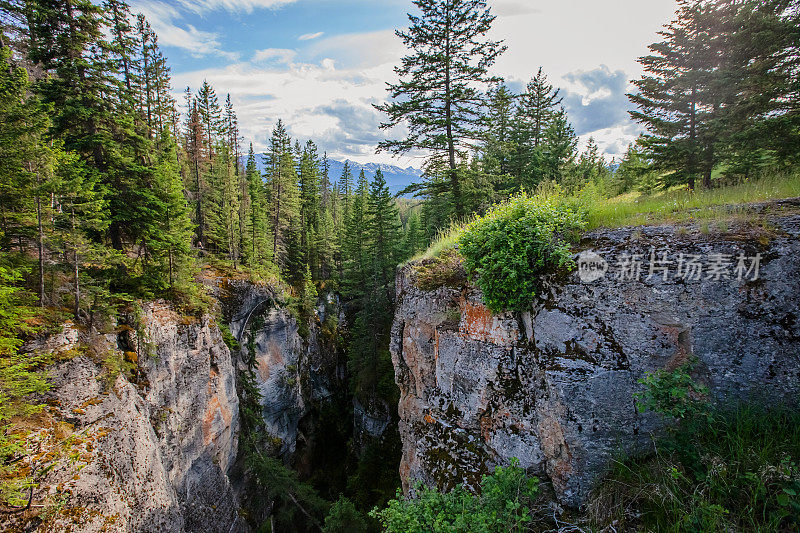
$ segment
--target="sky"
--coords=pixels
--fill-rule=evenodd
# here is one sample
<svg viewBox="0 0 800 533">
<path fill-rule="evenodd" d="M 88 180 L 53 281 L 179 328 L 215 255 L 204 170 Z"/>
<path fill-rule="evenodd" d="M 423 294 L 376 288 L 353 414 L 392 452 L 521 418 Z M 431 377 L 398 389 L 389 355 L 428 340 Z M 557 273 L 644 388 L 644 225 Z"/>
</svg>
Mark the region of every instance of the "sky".
<svg viewBox="0 0 800 533">
<path fill-rule="evenodd" d="M 229 92 L 237 112 L 243 137 L 258 152 L 264 149 L 275 122 L 280 118 L 286 123 L 292 136 L 302 141 L 312 139 L 333 158 L 421 167 L 421 155 L 397 157 L 374 151 L 381 140 L 402 135 L 402 127 L 390 133 L 379 129 L 383 116 L 371 106 L 387 99 L 386 82 L 396 79 L 392 69 L 406 52 L 393 30 L 408 27 L 407 13 L 416 11 L 410 0 L 132 0 L 132 11 L 144 13 L 159 36 L 159 43 L 172 68 L 174 90 L 180 104 L 182 91 L 188 86 L 195 90 L 206 80 L 214 86 L 222 102 Z M 503 41 L 509 48 L 493 68 L 493 73 L 504 77 L 512 89 L 520 91 L 541 65 L 550 82 L 560 89 L 569 116 L 583 147 L 592 136 L 608 158 L 621 155 L 641 129 L 628 118 L 630 106 L 625 94 L 631 90 L 630 81 L 643 74 L 636 58 L 647 53 L 647 45 L 659 39 L 656 34 L 673 16 L 677 0 L 487 0 L 496 18 L 490 37 Z"/>
</svg>

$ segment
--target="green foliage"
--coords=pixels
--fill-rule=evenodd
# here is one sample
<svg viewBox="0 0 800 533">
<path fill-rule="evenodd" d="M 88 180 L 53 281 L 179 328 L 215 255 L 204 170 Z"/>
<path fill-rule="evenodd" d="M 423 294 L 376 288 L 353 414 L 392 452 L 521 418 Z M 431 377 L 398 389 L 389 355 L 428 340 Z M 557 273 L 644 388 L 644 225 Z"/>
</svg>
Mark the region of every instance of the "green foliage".
<svg viewBox="0 0 800 533">
<path fill-rule="evenodd" d="M 538 290 L 540 276 L 557 269 L 571 268 L 573 264 L 569 243 L 579 231 L 585 228 L 583 209 L 559 196 L 531 196 L 524 193 L 496 206 L 486 215 L 469 224 L 459 239 L 459 250 L 464 259 L 467 272 L 477 274 L 477 283 L 484 293 L 485 302 L 492 311 L 522 310 L 530 305 Z"/>
<path fill-rule="evenodd" d="M 342 496 L 332 505 L 322 528 L 322 533 L 365 533 L 369 531 L 366 517 L 356 509 L 355 505 L 348 499 Z"/>
<path fill-rule="evenodd" d="M 613 522 L 621 526 L 660 531 L 783 531 L 800 524 L 800 502 L 797 489 L 800 484 L 800 416 L 799 412 L 748 405 L 737 405 L 731 408 L 711 406 L 706 399 L 707 389 L 694 381 L 689 374 L 698 361 L 692 360 L 673 371 L 660 370 L 639 381 L 646 389 L 635 395 L 640 409 L 649 409 L 677 419 L 677 424 L 656 445 L 656 456 L 632 460 L 619 460 L 612 472 L 596 492 L 590 505 L 592 519 L 600 526 Z"/>
<path fill-rule="evenodd" d="M 656 443 L 656 455 L 640 459 L 622 459 L 615 464 L 611 473 L 600 485 L 589 504 L 590 514 L 598 529 L 613 523 L 617 530 L 681 532 L 686 531 L 793 531 L 800 527 L 800 413 L 742 405 L 727 409 L 709 410 L 708 421 L 701 424 L 682 423 L 678 429 Z"/>
<path fill-rule="evenodd" d="M 798 127 L 797 115 L 789 102 L 797 98 L 797 89 L 794 60 L 798 51 L 798 24 L 800 12 L 784 0 L 721 0 L 716 2 L 680 1 L 674 20 L 659 33 L 663 40 L 650 46 L 651 54 L 639 59 L 646 74 L 633 82 L 637 90 L 628 97 L 639 108 L 630 115 L 648 129 L 640 142 L 660 170 L 667 171 L 667 184 L 686 184 L 693 189 L 697 178 L 701 176 L 704 188 L 711 188 L 714 169 L 721 164 L 729 165 L 732 171 L 746 175 L 766 163 L 796 159 L 788 154 L 797 151 Z"/>
<path fill-rule="evenodd" d="M 11 461 L 23 453 L 24 435 L 12 430 L 11 419 L 17 417 L 27 417 L 40 411 L 42 407 L 33 401 L 33 395 L 45 392 L 49 387 L 47 380 L 41 369 L 49 360 L 49 355 L 21 354 L 17 351 L 22 343 L 21 335 L 34 331 L 25 322 L 33 316 L 32 310 L 26 304 L 28 294 L 14 285 L 20 281 L 21 274 L 0 266 L 0 502 L 12 505 L 23 505 L 27 500 L 25 494 L 31 483 L 30 478 L 19 471 L 19 464 Z"/>
<path fill-rule="evenodd" d="M 223 340 L 228 347 L 232 352 L 239 352 L 240 346 L 238 342 L 232 334 L 229 325 L 223 320 L 218 320 L 217 323 L 222 336 Z"/>
<path fill-rule="evenodd" d="M 539 492 L 538 478 L 528 478 L 515 458 L 508 467 L 497 467 L 492 475 L 483 477 L 480 488 L 480 495 L 474 495 L 461 485 L 446 493 L 422 486 L 416 487 L 414 498 L 404 498 L 399 491 L 397 499 L 390 501 L 387 508 L 382 510 L 374 509 L 369 515 L 379 519 L 386 531 L 392 533 L 489 532 L 502 532 L 525 531 L 533 521 L 532 506 Z"/>
<path fill-rule="evenodd" d="M 643 411 L 650 410 L 684 421 L 695 420 L 699 417 L 707 418 L 709 409 L 709 405 L 707 400 L 708 388 L 695 382 L 690 373 L 697 363 L 697 359 L 692 359 L 674 370 L 660 369 L 639 380 L 640 384 L 644 386 L 644 390 L 635 394 L 638 409 Z"/>
<path fill-rule="evenodd" d="M 275 502 L 275 509 L 276 521 L 281 530 L 299 530 L 299 524 L 307 523 L 319 526 L 321 522 L 321 517 L 325 516 L 329 504 L 317 494 L 315 490 L 309 484 L 301 482 L 297 473 L 286 466 L 278 459 L 266 455 L 263 451 L 253 449 L 248 452 L 245 462 L 248 473 L 255 481 L 259 489 L 266 498 Z"/>
</svg>

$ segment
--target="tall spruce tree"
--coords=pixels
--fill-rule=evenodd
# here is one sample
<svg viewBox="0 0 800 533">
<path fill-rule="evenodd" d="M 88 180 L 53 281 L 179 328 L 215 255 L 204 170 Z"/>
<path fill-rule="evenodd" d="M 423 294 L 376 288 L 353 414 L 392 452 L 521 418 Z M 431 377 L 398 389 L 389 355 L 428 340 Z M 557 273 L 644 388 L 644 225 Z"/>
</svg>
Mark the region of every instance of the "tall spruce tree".
<svg viewBox="0 0 800 533">
<path fill-rule="evenodd" d="M 254 150 L 251 142 L 249 149 L 247 163 L 245 169 L 245 178 L 247 182 L 250 202 L 248 230 L 249 238 L 249 244 L 246 254 L 249 266 L 260 267 L 263 261 L 268 257 L 267 250 L 270 245 L 268 233 L 268 210 L 266 194 L 263 180 L 257 166 Z"/>
<path fill-rule="evenodd" d="M 54 150 L 49 146 L 46 136 L 50 123 L 48 118 L 49 109 L 30 93 L 30 84 L 27 70 L 11 63 L 12 53 L 10 47 L 4 46 L 0 48 L 0 148 L 0 242 L 0 248 L 8 251 L 14 239 L 30 238 L 32 211 L 35 211 L 35 227 L 38 261 L 37 279 L 39 303 L 42 307 L 45 302 L 45 290 L 44 286 L 46 246 L 45 239 L 47 213 L 50 205 L 49 196 L 58 189 L 53 177 Z"/>
<path fill-rule="evenodd" d="M 320 197 L 320 165 L 317 148 L 313 141 L 308 141 L 302 151 L 299 164 L 300 212 L 302 223 L 302 244 L 306 252 L 306 263 L 309 267 L 314 278 L 319 280 L 320 272 L 320 258 L 319 241 L 322 203 Z"/>
<path fill-rule="evenodd" d="M 397 258 L 399 235 L 399 218 L 398 211 L 381 170 L 378 169 L 371 183 L 367 209 L 367 224 L 369 240 L 369 250 L 373 263 L 373 273 L 377 287 L 389 287 L 394 278 L 394 270 L 397 263 Z"/>
<path fill-rule="evenodd" d="M 487 172 L 498 176 L 501 188 L 506 188 L 512 169 L 512 161 L 515 155 L 517 146 L 512 137 L 512 131 L 514 123 L 514 103 L 517 97 L 501 82 L 489 90 L 487 101 L 487 112 L 484 118 L 485 129 L 482 138 L 483 165 Z"/>
<path fill-rule="evenodd" d="M 495 18 L 487 7 L 485 0 L 413 0 L 423 15 L 419 17 L 408 14 L 411 24 L 409 30 L 395 32 L 411 52 L 395 70 L 400 79 L 398 83 L 389 84 L 390 102 L 375 107 L 388 115 L 388 121 L 381 126 L 386 130 L 402 123 L 408 127 L 409 135 L 403 140 L 386 140 L 380 144 L 380 149 L 402 154 L 417 149 L 432 152 L 432 158 L 446 168 L 452 203 L 452 211 L 458 218 L 466 214 L 458 168 L 459 162 L 479 134 L 481 107 L 485 102 L 479 86 L 497 83 L 499 79 L 488 74 L 488 70 L 505 50 L 501 43 L 490 40 L 486 36 Z"/>
<path fill-rule="evenodd" d="M 369 221 L 368 205 L 369 199 L 369 188 L 365 173 L 362 168 L 358 178 L 348 218 L 345 225 L 343 249 L 344 256 L 345 287 L 347 294 L 351 297 L 357 298 L 363 296 L 367 289 L 371 271 L 369 257 L 369 242 L 364 236 L 368 235 Z"/>
<path fill-rule="evenodd" d="M 628 96 L 639 109 L 630 115 L 646 127 L 649 132 L 641 139 L 655 163 L 660 168 L 671 171 L 671 182 L 684 182 L 692 189 L 704 167 L 709 175 L 714 162 L 714 115 L 719 109 L 713 104 L 707 105 L 718 96 L 713 92 L 714 63 L 712 57 L 717 45 L 713 40 L 714 8 L 712 4 L 686 0 L 681 0 L 676 20 L 667 25 L 660 33 L 664 40 L 649 47 L 653 54 L 638 59 L 647 74 L 634 82 L 637 92 Z"/>
<path fill-rule="evenodd" d="M 531 189 L 546 177 L 547 171 L 545 156 L 548 129 L 554 118 L 562 101 L 559 95 L 559 90 L 548 83 L 547 78 L 540 66 L 536 75 L 528 84 L 525 91 L 520 95 L 516 109 L 511 136 L 514 142 L 516 149 L 511 161 L 512 171 L 518 181 L 519 188 Z"/>
<path fill-rule="evenodd" d="M 283 122 L 279 120 L 272 133 L 269 143 L 269 150 L 264 158 L 266 169 L 267 186 L 269 193 L 270 219 L 272 234 L 272 261 L 286 271 L 290 255 L 289 245 L 295 246 L 293 241 L 299 239 L 299 193 L 295 162 L 290 139 Z"/>
</svg>

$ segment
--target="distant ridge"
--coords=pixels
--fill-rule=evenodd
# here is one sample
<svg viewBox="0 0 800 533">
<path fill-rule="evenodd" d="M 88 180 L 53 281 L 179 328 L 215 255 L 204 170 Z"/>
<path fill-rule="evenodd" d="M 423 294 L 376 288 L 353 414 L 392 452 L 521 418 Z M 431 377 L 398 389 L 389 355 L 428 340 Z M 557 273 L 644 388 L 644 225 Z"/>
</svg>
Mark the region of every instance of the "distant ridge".
<svg viewBox="0 0 800 533">
<path fill-rule="evenodd" d="M 420 182 L 423 174 L 423 170 L 412 167 L 402 168 L 394 165 L 371 163 L 362 164 L 348 159 L 343 161 L 329 159 L 329 175 L 331 182 L 335 183 L 341 177 L 345 162 L 349 163 L 353 176 L 354 184 L 362 168 L 370 181 L 379 167 L 383 173 L 390 191 L 395 195 L 410 184 Z M 264 169 L 262 154 L 257 154 L 256 159 L 259 170 L 263 173 Z"/>
</svg>

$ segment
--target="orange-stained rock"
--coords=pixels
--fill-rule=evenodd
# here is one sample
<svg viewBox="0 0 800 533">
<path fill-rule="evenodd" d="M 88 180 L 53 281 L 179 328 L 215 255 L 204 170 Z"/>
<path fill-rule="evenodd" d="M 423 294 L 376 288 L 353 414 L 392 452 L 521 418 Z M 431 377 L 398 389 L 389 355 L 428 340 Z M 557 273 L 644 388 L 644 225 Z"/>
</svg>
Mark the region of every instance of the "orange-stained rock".
<svg viewBox="0 0 800 533">
<path fill-rule="evenodd" d="M 675 369 L 696 358 L 698 362 L 692 378 L 707 386 L 712 397 L 725 401 L 758 400 L 800 407 L 800 283 L 800 215 L 795 214 L 800 202 L 791 200 L 791 213 L 772 218 L 781 236 L 763 244 L 724 235 L 678 232 L 670 226 L 600 230 L 586 237 L 581 246 L 599 251 L 610 267 L 609 275 L 592 283 L 582 283 L 577 275 L 559 272 L 542 276 L 539 296 L 525 312 L 492 314 L 484 304 L 479 289 L 466 280 L 462 286 L 416 283 L 416 265 L 402 266 L 397 275 L 397 303 L 390 346 L 399 392 L 399 426 L 403 449 L 401 473 L 405 490 L 419 482 L 444 487 L 462 483 L 474 488 L 482 475 L 515 457 L 526 470 L 549 478 L 561 503 L 581 506 L 621 451 L 633 456 L 651 451 L 653 435 L 663 430 L 664 420 L 653 412 L 638 412 L 634 398 L 643 376 L 658 369 Z M 716 281 L 707 277 L 697 281 L 647 276 L 650 247 L 660 252 L 667 248 L 675 260 L 680 254 L 707 256 L 713 253 L 764 257 L 759 281 L 731 279 Z M 618 266 L 627 254 L 641 254 L 645 259 L 640 281 L 619 279 Z"/>
<path fill-rule="evenodd" d="M 509 345 L 517 340 L 519 333 L 517 329 L 508 327 L 508 322 L 493 314 L 483 303 L 467 300 L 463 300 L 460 307 L 462 315 L 460 323 L 460 333 L 471 340 L 483 341 L 500 345 Z"/>
</svg>

